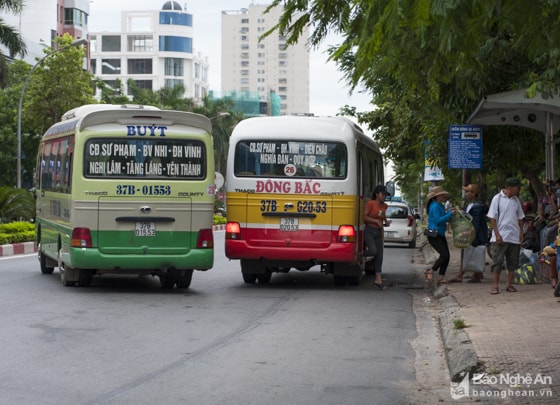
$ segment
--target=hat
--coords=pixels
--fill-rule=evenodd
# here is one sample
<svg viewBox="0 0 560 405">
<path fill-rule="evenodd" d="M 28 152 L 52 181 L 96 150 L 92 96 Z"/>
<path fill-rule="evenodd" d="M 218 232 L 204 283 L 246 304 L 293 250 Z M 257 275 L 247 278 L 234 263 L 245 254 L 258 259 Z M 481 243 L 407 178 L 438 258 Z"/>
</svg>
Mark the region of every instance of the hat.
<svg viewBox="0 0 560 405">
<path fill-rule="evenodd" d="M 428 200 L 429 200 L 439 195 L 445 194 L 448 195 L 449 193 L 443 189 L 444 188 L 440 186 L 436 186 L 431 189 L 427 196 Z"/>
<path fill-rule="evenodd" d="M 510 177 L 505 180 L 505 186 L 508 187 L 521 187 L 521 181 L 516 177 Z"/>
<path fill-rule="evenodd" d="M 377 193 L 382 193 L 386 195 L 388 194 L 386 187 L 383 185 L 377 185 L 374 190 L 373 192 L 373 196 L 375 197 Z"/>
<path fill-rule="evenodd" d="M 464 191 L 469 191 L 473 192 L 473 193 L 478 195 L 480 193 L 479 186 L 476 184 L 470 184 L 466 186 L 464 186 L 462 187 Z"/>
</svg>

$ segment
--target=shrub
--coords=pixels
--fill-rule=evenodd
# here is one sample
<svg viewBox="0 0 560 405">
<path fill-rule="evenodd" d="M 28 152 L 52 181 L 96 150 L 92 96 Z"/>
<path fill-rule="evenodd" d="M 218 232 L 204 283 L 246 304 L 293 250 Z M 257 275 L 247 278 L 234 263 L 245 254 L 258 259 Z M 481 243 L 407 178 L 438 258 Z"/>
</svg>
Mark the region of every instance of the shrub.
<svg viewBox="0 0 560 405">
<path fill-rule="evenodd" d="M 34 224 L 24 221 L 19 222 L 13 222 L 5 224 L 0 224 L 0 244 L 9 244 L 14 243 L 34 241 L 35 239 L 35 229 Z"/>
<path fill-rule="evenodd" d="M 217 225 L 224 224 L 227 222 L 227 218 L 220 215 L 214 215 L 214 219 L 213 221 L 214 225 Z"/>
</svg>

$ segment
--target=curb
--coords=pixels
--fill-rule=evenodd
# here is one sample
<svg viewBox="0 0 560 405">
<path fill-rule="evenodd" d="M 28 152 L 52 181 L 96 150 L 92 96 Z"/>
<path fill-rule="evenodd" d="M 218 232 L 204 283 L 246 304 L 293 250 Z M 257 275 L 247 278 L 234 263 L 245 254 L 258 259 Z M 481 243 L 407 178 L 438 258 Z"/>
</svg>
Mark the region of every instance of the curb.
<svg viewBox="0 0 560 405">
<path fill-rule="evenodd" d="M 462 329 L 455 329 L 454 321 L 462 318 L 461 310 L 460 306 L 454 297 L 448 295 L 447 289 L 445 285 L 436 289 L 432 293 L 434 298 L 438 299 L 442 307 L 438 322 L 445 352 L 446 359 L 451 381 L 456 382 L 460 382 L 466 373 L 471 373 L 479 369 L 480 363 L 473 345 L 467 333 Z M 424 255 L 426 263 L 431 263 L 436 259 L 433 250 L 427 248 L 431 246 L 427 243 L 427 247 L 423 245 L 421 250 Z"/>
<path fill-rule="evenodd" d="M 37 249 L 34 242 L 24 242 L 20 243 L 16 243 L 12 244 L 0 245 L 0 256 L 8 256 L 33 253 L 37 251 Z"/>
<path fill-rule="evenodd" d="M 23 254 L 27 254 L 37 252 L 37 247 L 35 246 L 35 242 L 23 242 L 19 243 L 0 245 L 0 257 L 5 256 L 10 256 Z M 218 231 L 225 230 L 225 223 L 220 225 L 213 225 L 213 231 Z"/>
</svg>

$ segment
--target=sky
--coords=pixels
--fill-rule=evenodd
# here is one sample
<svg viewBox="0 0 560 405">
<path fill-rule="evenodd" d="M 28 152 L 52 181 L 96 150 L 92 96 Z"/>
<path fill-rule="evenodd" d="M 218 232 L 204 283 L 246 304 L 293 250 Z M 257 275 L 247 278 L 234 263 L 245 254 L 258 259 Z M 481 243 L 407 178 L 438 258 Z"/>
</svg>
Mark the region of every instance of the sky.
<svg viewBox="0 0 560 405">
<path fill-rule="evenodd" d="M 311 51 L 310 60 L 310 111 L 316 115 L 336 115 L 340 107 L 346 105 L 355 106 L 359 112 L 371 110 L 368 95 L 357 91 L 349 96 L 349 89 L 342 79 L 342 73 L 338 72 L 333 62 L 327 62 L 327 57 L 324 51 L 329 46 L 337 43 L 337 36 L 331 35 L 319 48 Z M 207 57 L 210 65 L 209 76 L 210 90 L 220 91 L 221 77 L 221 10 L 239 10 L 247 7 L 251 4 L 270 4 L 267 0 L 254 1 L 250 0 L 178 0 L 179 3 L 189 13 L 193 15 L 194 40 L 194 52 L 200 52 Z M 109 31 L 120 31 L 121 11 L 130 11 L 157 10 L 161 9 L 166 0 L 90 0 L 90 7 L 89 26 L 90 32 Z"/>
</svg>

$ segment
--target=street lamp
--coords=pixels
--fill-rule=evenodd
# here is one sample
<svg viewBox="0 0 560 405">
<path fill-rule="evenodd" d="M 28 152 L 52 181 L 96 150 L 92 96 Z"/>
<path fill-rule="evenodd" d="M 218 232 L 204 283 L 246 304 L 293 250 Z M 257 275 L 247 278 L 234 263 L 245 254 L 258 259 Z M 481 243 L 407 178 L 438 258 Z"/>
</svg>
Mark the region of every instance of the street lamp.
<svg viewBox="0 0 560 405">
<path fill-rule="evenodd" d="M 29 80 L 32 74 L 35 70 L 43 61 L 49 57 L 54 54 L 65 50 L 71 47 L 78 47 L 87 44 L 87 39 L 83 38 L 72 41 L 70 44 L 55 50 L 43 56 L 31 69 L 27 75 L 24 82 L 20 95 L 18 107 L 17 118 L 17 189 L 21 188 L 21 157 L 22 153 L 21 148 L 21 119 L 23 100 L 24 94 Z"/>
</svg>

